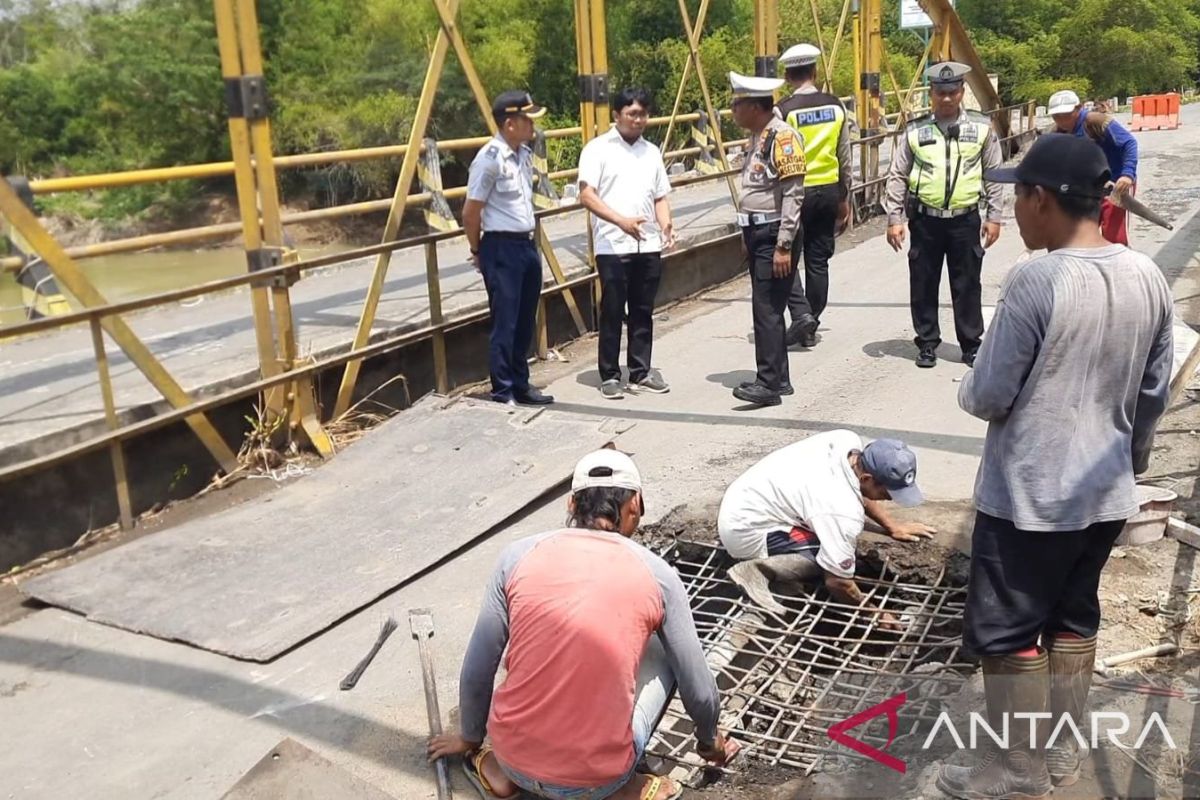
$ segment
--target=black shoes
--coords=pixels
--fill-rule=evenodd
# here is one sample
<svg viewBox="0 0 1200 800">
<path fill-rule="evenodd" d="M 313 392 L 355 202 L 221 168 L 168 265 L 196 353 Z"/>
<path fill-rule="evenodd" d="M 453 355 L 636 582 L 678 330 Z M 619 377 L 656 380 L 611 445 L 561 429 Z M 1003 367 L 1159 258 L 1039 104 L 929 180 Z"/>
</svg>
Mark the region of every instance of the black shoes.
<svg viewBox="0 0 1200 800">
<path fill-rule="evenodd" d="M 540 406 L 552 404 L 554 400 L 553 396 L 545 394 L 536 388 L 531 386 L 523 392 L 514 394 L 514 400 L 517 404 L 524 405 Z"/>
<path fill-rule="evenodd" d="M 931 345 L 925 345 L 920 348 L 916 361 L 916 365 L 921 368 L 931 368 L 935 366 L 937 362 L 936 351 L 936 347 Z"/>
<path fill-rule="evenodd" d="M 973 368 L 977 355 L 977 350 L 971 350 L 969 351 L 964 351 L 962 355 L 962 363 L 964 364 L 969 368 Z"/>
<path fill-rule="evenodd" d="M 819 323 L 812 315 L 807 313 L 794 320 L 787 330 L 785 337 L 785 345 L 789 347 L 799 344 L 806 347 L 810 347 L 816 343 L 815 336 Z"/>
<path fill-rule="evenodd" d="M 794 389 L 790 383 L 790 382 L 783 384 L 778 392 L 782 396 L 790 396 L 794 394 Z M 756 381 L 747 381 L 740 384 L 739 387 L 743 389 L 756 385 Z"/>
<path fill-rule="evenodd" d="M 743 385 L 736 388 L 732 392 L 734 397 L 744 402 L 760 406 L 775 406 L 781 404 L 780 392 L 772 390 L 756 382 L 748 385 Z"/>
</svg>

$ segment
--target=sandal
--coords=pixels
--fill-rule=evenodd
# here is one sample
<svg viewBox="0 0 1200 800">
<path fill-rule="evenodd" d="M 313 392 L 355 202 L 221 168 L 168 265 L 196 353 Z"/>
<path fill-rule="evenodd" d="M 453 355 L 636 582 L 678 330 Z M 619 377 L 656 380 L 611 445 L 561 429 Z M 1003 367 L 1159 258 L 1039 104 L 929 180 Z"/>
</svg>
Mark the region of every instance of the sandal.
<svg viewBox="0 0 1200 800">
<path fill-rule="evenodd" d="M 645 786 L 641 795 L 641 800 L 656 800 L 659 792 L 666 779 L 659 776 L 648 776 L 650 779 Z M 677 800 L 682 794 L 683 789 L 681 785 L 673 783 L 675 790 L 673 793 L 667 796 L 667 800 Z"/>
<path fill-rule="evenodd" d="M 484 800 L 500 800 L 485 777 L 481 768 L 481 764 L 484 758 L 493 751 L 490 745 L 483 745 L 475 752 L 466 754 L 463 759 L 463 770 L 469 780 Z"/>
</svg>

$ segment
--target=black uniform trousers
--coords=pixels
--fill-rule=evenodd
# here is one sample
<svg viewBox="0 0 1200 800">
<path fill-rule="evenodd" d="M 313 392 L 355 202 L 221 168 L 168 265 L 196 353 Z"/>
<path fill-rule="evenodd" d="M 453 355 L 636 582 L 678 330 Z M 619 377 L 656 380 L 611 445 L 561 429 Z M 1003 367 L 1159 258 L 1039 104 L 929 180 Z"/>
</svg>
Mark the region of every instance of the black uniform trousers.
<svg viewBox="0 0 1200 800">
<path fill-rule="evenodd" d="M 794 268 L 785 279 L 773 276 L 773 260 L 779 229 L 779 222 L 758 225 L 742 227 L 743 239 L 748 255 L 752 292 L 752 310 L 757 368 L 757 382 L 775 392 L 790 382 L 785 339 L 786 330 L 784 315 L 795 278 Z"/>
<path fill-rule="evenodd" d="M 944 219 L 931 217 L 917 212 L 912 215 L 909 224 L 911 243 L 908 255 L 910 275 L 910 306 L 917 347 L 940 345 L 941 339 L 938 318 L 939 292 L 943 260 L 947 264 L 957 339 L 964 353 L 975 352 L 979 348 L 984 329 L 981 301 L 981 273 L 984 250 L 980 241 L 981 221 L 977 210 L 958 217 Z"/>
<path fill-rule="evenodd" d="M 531 237 L 526 234 L 498 232 L 484 232 L 480 245 L 478 257 L 487 292 L 492 325 L 489 344 L 489 366 L 493 399 L 505 401 L 524 394 L 529 390 L 529 372 L 528 357 L 535 328 L 537 306 L 543 279 L 540 256 Z"/>
<path fill-rule="evenodd" d="M 1085 639 L 1096 635 L 1102 617 L 1098 591 L 1101 572 L 1124 525 L 1124 520 L 1099 522 L 1078 531 L 1030 531 L 1019 529 L 1010 521 L 977 512 L 972 538 L 971 557 L 964 621 L 964 646 L 977 656 L 1009 654 L 1034 646 L 1042 634 L 1070 633 Z"/>
<path fill-rule="evenodd" d="M 841 196 L 838 183 L 815 187 L 806 187 L 801 216 L 802 228 L 802 253 L 804 268 L 804 278 L 797 277 L 788 302 L 792 322 L 796 321 L 806 312 L 818 319 L 827 306 L 829 279 L 828 271 L 829 261 L 835 250 L 836 228 Z M 793 263 L 798 268 L 801 252 L 800 248 L 794 248 Z"/>
<path fill-rule="evenodd" d="M 623 324 L 627 321 L 628 329 L 627 363 L 629 371 L 629 382 L 635 384 L 646 377 L 651 367 L 654 304 L 662 273 L 661 253 L 656 252 L 618 255 L 596 255 L 596 263 L 602 289 L 599 325 L 599 372 L 602 380 L 619 380 L 621 376 L 619 357 Z"/>
</svg>

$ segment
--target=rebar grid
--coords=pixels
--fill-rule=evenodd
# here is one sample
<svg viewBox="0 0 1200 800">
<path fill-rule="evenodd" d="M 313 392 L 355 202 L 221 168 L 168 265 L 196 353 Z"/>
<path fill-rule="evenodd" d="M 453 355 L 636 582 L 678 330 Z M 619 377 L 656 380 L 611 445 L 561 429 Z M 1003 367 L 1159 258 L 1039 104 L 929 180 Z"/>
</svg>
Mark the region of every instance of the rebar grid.
<svg viewBox="0 0 1200 800">
<path fill-rule="evenodd" d="M 827 754 L 863 758 L 829 739 L 828 727 L 899 693 L 907 692 L 908 700 L 900 709 L 899 739 L 932 724 L 942 709 L 942 699 L 958 692 L 971 666 L 959 659 L 961 621 L 966 589 L 946 584 L 944 572 L 928 585 L 899 580 L 885 559 L 877 578 L 858 577 L 865 599 L 857 606 L 834 601 L 822 586 L 804 586 L 796 596 L 774 595 L 788 611 L 782 616 L 753 604 L 725 574 L 732 561 L 715 544 L 678 540 L 660 553 L 679 572 L 689 597 L 697 629 L 722 696 L 721 728 L 740 741 L 751 759 L 813 772 Z M 697 765 L 691 721 L 677 698 L 671 705 L 648 750 L 669 761 Z M 886 734 L 866 726 L 854 730 L 853 736 L 880 748 L 886 743 Z M 872 607 L 887 610 L 902 621 L 902 632 L 884 629 Z"/>
</svg>

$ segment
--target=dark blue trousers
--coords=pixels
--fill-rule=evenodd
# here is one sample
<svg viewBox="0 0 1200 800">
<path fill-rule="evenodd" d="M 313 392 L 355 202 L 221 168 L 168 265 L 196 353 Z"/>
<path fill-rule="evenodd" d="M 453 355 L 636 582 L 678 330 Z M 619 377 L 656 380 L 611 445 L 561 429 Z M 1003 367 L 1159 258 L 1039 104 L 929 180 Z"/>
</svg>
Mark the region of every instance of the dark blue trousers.
<svg viewBox="0 0 1200 800">
<path fill-rule="evenodd" d="M 489 365 L 493 398 L 502 402 L 523 394 L 529 390 L 529 369 L 527 360 L 535 328 L 537 304 L 543 280 L 540 256 L 532 239 L 509 237 L 485 232 L 480 243 L 479 262 L 488 296 L 492 325 L 489 347 Z"/>
</svg>

